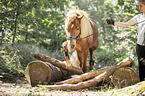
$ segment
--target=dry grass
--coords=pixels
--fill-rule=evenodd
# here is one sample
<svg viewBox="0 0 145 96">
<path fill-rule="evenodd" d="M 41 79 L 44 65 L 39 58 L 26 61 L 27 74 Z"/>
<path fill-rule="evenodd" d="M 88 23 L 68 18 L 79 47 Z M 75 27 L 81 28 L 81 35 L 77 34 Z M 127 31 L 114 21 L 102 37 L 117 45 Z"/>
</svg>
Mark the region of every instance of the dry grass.
<svg viewBox="0 0 145 96">
<path fill-rule="evenodd" d="M 90 87 L 86 89 L 81 89 L 77 91 L 68 91 L 54 90 L 50 90 L 45 87 L 41 86 L 43 87 L 31 87 L 30 84 L 18 84 L 2 83 L 1 81 L 0 86 L 0 96 L 33 96 L 31 95 L 36 96 L 140 96 L 145 95 L 144 93 L 145 91 L 145 81 L 143 82 L 141 82 L 135 85 L 127 87 L 120 89 L 112 89 L 108 87 L 104 88 L 103 89 L 103 86 L 101 90 L 98 90 L 96 86 Z"/>
</svg>

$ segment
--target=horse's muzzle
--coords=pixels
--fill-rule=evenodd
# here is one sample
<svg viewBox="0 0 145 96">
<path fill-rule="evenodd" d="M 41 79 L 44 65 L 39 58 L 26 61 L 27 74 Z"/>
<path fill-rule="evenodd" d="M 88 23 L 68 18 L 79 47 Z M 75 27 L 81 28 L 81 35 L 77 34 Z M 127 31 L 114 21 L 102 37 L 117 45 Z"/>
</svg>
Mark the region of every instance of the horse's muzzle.
<svg viewBox="0 0 145 96">
<path fill-rule="evenodd" d="M 76 40 L 68 40 L 68 51 L 70 52 L 74 50 L 75 50 L 76 44 Z"/>
<path fill-rule="evenodd" d="M 75 45 L 73 45 L 72 44 L 71 49 L 74 49 L 75 47 Z"/>
</svg>

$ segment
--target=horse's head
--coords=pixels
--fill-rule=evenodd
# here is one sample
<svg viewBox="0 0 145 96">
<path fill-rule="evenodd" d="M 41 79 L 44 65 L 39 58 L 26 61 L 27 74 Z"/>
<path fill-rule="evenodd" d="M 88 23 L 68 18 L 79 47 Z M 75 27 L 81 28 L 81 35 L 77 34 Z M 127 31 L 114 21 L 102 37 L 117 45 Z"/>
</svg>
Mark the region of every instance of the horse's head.
<svg viewBox="0 0 145 96">
<path fill-rule="evenodd" d="M 72 16 L 68 16 L 64 14 L 63 14 L 66 20 L 65 24 L 66 23 L 65 29 L 66 31 L 66 36 L 68 44 L 68 49 L 70 53 L 71 51 L 75 50 L 76 44 L 77 39 L 80 37 L 81 33 L 81 27 L 80 23 L 82 22 L 80 22 L 83 17 L 83 15 L 75 14 L 70 15 Z"/>
</svg>

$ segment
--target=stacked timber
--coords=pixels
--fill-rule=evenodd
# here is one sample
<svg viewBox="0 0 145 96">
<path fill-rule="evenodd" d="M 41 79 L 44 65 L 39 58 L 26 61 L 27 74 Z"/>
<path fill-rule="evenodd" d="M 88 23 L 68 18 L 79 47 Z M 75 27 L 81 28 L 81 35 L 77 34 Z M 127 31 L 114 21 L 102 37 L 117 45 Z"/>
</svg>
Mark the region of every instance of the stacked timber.
<svg viewBox="0 0 145 96">
<path fill-rule="evenodd" d="M 138 76 L 134 70 L 130 67 L 132 64 L 132 60 L 129 58 L 124 59 L 124 60 L 117 64 L 113 66 L 111 66 L 97 70 L 86 73 L 83 73 L 82 70 L 71 65 L 67 66 L 67 64 L 54 58 L 49 57 L 39 53 L 38 53 L 34 55 L 34 57 L 42 61 L 38 61 L 30 62 L 27 67 L 26 72 L 27 76 L 26 74 L 27 79 L 31 84 L 33 86 L 39 84 L 45 84 L 45 88 L 46 87 L 50 89 L 61 90 L 69 90 L 67 89 L 73 90 L 77 90 L 91 86 L 95 85 L 98 83 L 107 79 L 111 76 L 111 81 L 114 85 L 115 86 L 120 88 L 134 84 L 136 84 L 138 81 Z M 54 83 L 57 85 L 46 85 L 49 83 L 53 81 L 53 82 L 59 80 L 64 76 L 67 76 L 68 72 L 70 72 L 74 74 L 78 74 L 74 77 L 63 81 L 58 82 Z"/>
<path fill-rule="evenodd" d="M 27 80 L 31 85 L 32 86 L 36 86 L 38 84 L 49 84 L 51 82 L 55 82 L 64 78 L 68 75 L 68 71 L 61 69 L 47 62 L 39 61 L 33 61 L 29 63 L 26 69 L 25 74 Z"/>
</svg>

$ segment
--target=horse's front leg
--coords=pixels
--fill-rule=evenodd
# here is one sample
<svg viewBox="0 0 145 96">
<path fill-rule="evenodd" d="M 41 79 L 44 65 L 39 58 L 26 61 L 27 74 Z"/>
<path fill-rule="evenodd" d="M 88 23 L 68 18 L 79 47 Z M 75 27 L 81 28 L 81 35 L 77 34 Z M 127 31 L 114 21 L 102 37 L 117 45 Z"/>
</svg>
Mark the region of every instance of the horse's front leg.
<svg viewBox="0 0 145 96">
<path fill-rule="evenodd" d="M 69 58 L 69 56 L 67 46 L 68 42 L 66 40 L 65 43 L 64 41 L 62 45 L 64 49 L 65 54 L 64 52 L 65 59 L 67 66 L 71 65 Z"/>
<path fill-rule="evenodd" d="M 90 56 L 89 69 L 92 70 L 94 65 L 93 55 L 93 51 L 98 47 L 98 42 L 95 47 L 94 45 L 93 47 L 89 49 L 90 55 Z"/>
<path fill-rule="evenodd" d="M 87 72 L 87 60 L 88 54 L 88 50 L 86 51 L 82 54 L 82 68 L 84 73 Z"/>
</svg>

